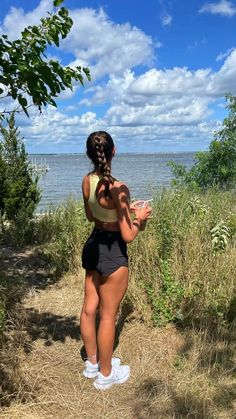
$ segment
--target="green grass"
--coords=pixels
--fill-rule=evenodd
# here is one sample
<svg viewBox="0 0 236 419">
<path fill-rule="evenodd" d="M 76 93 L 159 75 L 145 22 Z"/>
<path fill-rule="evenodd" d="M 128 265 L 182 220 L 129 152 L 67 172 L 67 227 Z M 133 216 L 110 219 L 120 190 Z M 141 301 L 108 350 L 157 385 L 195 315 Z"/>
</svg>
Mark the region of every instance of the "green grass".
<svg viewBox="0 0 236 419">
<path fill-rule="evenodd" d="M 171 321 L 176 321 L 182 324 L 204 324 L 225 325 L 228 320 L 228 313 L 231 309 L 231 320 L 234 316 L 231 308 L 236 285 L 235 273 L 236 269 L 236 196 L 234 191 L 220 191 L 216 189 L 211 189 L 203 193 L 182 189 L 174 191 L 164 191 L 161 196 L 155 198 L 153 206 L 153 218 L 148 223 L 145 231 L 141 233 L 129 247 L 130 271 L 130 285 L 128 293 L 128 298 L 146 321 L 152 321 L 154 325 L 164 325 Z M 70 200 L 64 205 L 33 221 L 29 227 L 29 234 L 31 241 L 40 245 L 44 252 L 55 267 L 58 274 L 68 271 L 74 272 L 81 268 L 81 251 L 85 240 L 92 228 L 92 224 L 87 222 L 81 202 Z"/>
<path fill-rule="evenodd" d="M 153 218 L 149 223 L 146 229 L 130 247 L 130 261 L 132 277 L 132 285 L 130 298 L 134 300 L 134 306 L 137 302 L 137 293 L 142 301 L 141 307 L 151 306 L 151 316 L 154 323 L 162 325 L 171 320 L 175 320 L 187 324 L 191 323 L 224 324 L 227 320 L 227 314 L 231 305 L 236 286 L 235 274 L 236 270 L 236 195 L 232 192 L 224 192 L 212 189 L 204 193 L 194 193 L 185 189 L 174 192 L 166 191 L 154 204 Z M 215 233 L 211 230 L 216 227 Z"/>
<path fill-rule="evenodd" d="M 139 235 L 129 246 L 130 274 L 130 285 L 127 297 L 145 321 L 161 326 L 171 321 L 175 321 L 185 325 L 191 324 L 200 325 L 222 325 L 227 324 L 230 310 L 231 322 L 235 315 L 232 308 L 234 294 L 236 286 L 236 195 L 234 191 L 220 191 L 216 189 L 211 189 L 203 193 L 181 189 L 164 191 L 161 196 L 155 198 L 153 206 L 153 217 L 147 224 L 146 230 Z M 86 219 L 82 204 L 73 200 L 68 200 L 65 204 L 32 221 L 28 227 L 27 240 L 40 246 L 59 275 L 67 271 L 75 272 L 81 268 L 81 253 L 83 245 L 93 226 Z"/>
</svg>

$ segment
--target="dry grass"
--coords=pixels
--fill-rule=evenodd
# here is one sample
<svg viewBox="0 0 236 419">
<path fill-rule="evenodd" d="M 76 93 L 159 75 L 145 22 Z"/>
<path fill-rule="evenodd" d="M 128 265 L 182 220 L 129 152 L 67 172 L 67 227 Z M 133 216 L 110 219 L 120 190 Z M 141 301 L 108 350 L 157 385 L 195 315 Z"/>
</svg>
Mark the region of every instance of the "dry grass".
<svg viewBox="0 0 236 419">
<path fill-rule="evenodd" d="M 184 333 L 173 326 L 162 328 L 150 327 L 141 322 L 131 313 L 125 320 L 128 310 L 123 310 L 118 343 L 114 353 L 131 366 L 131 379 L 123 386 L 116 386 L 105 392 L 97 392 L 90 381 L 82 376 L 83 362 L 80 352 L 82 348 L 78 326 L 78 315 L 80 311 L 83 297 L 83 277 L 81 272 L 77 276 L 67 275 L 58 282 L 42 290 L 33 287 L 23 303 L 27 316 L 25 327 L 29 342 L 26 353 L 22 346 L 18 346 L 17 355 L 20 360 L 20 367 L 25 390 L 25 402 L 18 400 L 2 410 L 1 417 L 11 419 L 77 418 L 100 419 L 189 418 L 220 418 L 228 419 L 234 417 L 235 378 L 233 374 L 235 356 L 233 339 L 222 335 L 218 342 L 211 341 L 208 332 L 203 330 L 197 333 L 193 330 Z"/>
</svg>

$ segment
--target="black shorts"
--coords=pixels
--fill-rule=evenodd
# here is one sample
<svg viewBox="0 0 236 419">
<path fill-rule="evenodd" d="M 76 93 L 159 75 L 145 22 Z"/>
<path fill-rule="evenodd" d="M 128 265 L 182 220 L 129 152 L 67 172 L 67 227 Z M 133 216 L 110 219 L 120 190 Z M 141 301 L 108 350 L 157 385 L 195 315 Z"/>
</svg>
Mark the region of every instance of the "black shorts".
<svg viewBox="0 0 236 419">
<path fill-rule="evenodd" d="M 109 275 L 114 272 L 120 267 L 123 266 L 128 267 L 128 263 L 127 246 L 126 242 L 122 239 L 120 231 L 111 231 L 101 230 L 94 228 L 91 234 L 87 240 L 84 246 L 82 254 L 82 265 L 84 269 L 89 270 L 96 270 L 100 275 L 105 276 Z"/>
</svg>

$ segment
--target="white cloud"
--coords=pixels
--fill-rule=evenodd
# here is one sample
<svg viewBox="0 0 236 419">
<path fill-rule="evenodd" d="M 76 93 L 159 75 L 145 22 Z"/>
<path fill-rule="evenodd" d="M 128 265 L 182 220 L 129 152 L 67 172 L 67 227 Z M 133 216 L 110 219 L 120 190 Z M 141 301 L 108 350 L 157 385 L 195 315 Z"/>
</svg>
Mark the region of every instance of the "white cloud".
<svg viewBox="0 0 236 419">
<path fill-rule="evenodd" d="M 172 22 L 172 16 L 169 14 L 165 14 L 161 16 L 161 21 L 163 26 L 170 26 Z"/>
<path fill-rule="evenodd" d="M 152 38 L 136 27 L 132 26 L 128 23 L 120 24 L 113 23 L 102 9 L 98 10 L 86 8 L 70 10 L 70 14 L 74 23 L 70 32 L 66 39 L 62 41 L 61 47 L 64 51 L 72 53 L 75 58 L 70 64 L 73 67 L 77 65 L 89 66 L 91 71 L 93 82 L 104 75 L 115 74 L 121 74 L 126 70 L 141 64 L 149 65 L 153 64 L 154 58 L 154 48 L 159 48 L 162 44 L 158 41 L 153 43 Z M 0 32 L 7 34 L 11 40 L 18 37 L 25 26 L 31 25 L 39 23 L 41 17 L 46 15 L 46 13 L 52 6 L 52 0 L 41 0 L 39 6 L 31 12 L 25 13 L 23 9 L 12 7 L 3 22 Z"/>
<path fill-rule="evenodd" d="M 230 55 L 231 53 L 235 48 L 233 47 L 231 48 L 229 48 L 226 52 L 222 53 L 222 52 L 219 54 L 218 55 L 216 58 L 216 61 L 220 61 L 224 59 Z"/>
<path fill-rule="evenodd" d="M 236 13 L 236 8 L 232 2 L 227 0 L 222 0 L 217 3 L 206 3 L 199 11 L 199 13 L 203 13 L 207 12 L 213 14 L 219 14 L 223 16 L 231 17 L 235 15 Z"/>
<path fill-rule="evenodd" d="M 236 48 L 231 53 L 226 59 L 220 70 L 214 74 L 210 82 L 207 87 L 207 91 L 208 93 L 219 97 L 224 95 L 225 93 L 230 92 L 236 96 L 236 86 L 235 82 L 236 76 Z"/>
<path fill-rule="evenodd" d="M 215 72 L 210 69 L 200 69 L 192 71 L 185 67 L 176 67 L 172 69 L 160 70 L 153 68 L 140 75 L 135 77 L 134 72 L 126 71 L 121 77 L 111 76 L 107 84 L 105 85 L 96 86 L 88 91 L 91 97 L 87 100 L 87 104 L 90 105 L 101 103 L 112 103 L 114 104 L 125 103 L 131 106 L 142 107 L 148 105 L 158 105 L 165 102 L 166 97 L 168 102 L 173 103 L 177 106 L 179 101 L 184 99 L 186 104 L 186 100 L 190 101 L 194 98 L 208 103 L 221 97 L 229 90 L 236 95 L 236 87 L 235 83 L 236 75 L 236 49 L 233 49 L 218 72 Z"/>
<path fill-rule="evenodd" d="M 129 150 L 135 150 L 138 143 L 144 150 L 146 146 L 151 148 L 151 142 L 155 150 L 155 144 L 161 142 L 171 144 L 190 142 L 196 141 L 199 146 L 201 140 L 202 147 L 206 147 L 213 135 L 213 131 L 220 127 L 220 122 L 212 120 L 212 106 L 228 91 L 236 93 L 235 83 L 236 73 L 236 50 L 235 48 L 225 60 L 219 71 L 215 72 L 210 69 L 201 69 L 194 71 L 184 68 L 176 68 L 164 70 L 152 69 L 137 77 L 134 72 L 126 70 L 122 76 L 111 75 L 107 84 L 93 86 L 87 90 L 88 98 L 83 100 L 80 104 L 89 106 L 89 111 L 80 115 L 71 116 L 49 106 L 41 116 L 33 109 L 30 125 L 24 126 L 23 131 L 24 136 L 37 143 L 51 143 L 73 144 L 81 148 L 88 133 L 95 130 L 102 129 L 110 131 L 117 140 L 118 147 L 126 139 L 129 143 Z M 104 115 L 100 116 L 91 111 L 94 105 L 107 103 L 108 108 Z"/>
<path fill-rule="evenodd" d="M 39 24 L 41 17 L 46 16 L 46 13 L 52 9 L 52 0 L 41 0 L 38 6 L 32 11 L 25 13 L 23 8 L 10 7 L 10 10 L 4 19 L 1 27 L 0 25 L 0 32 L 8 35 L 9 39 L 13 40 L 17 38 L 25 27 L 31 25 L 35 25 Z"/>
<path fill-rule="evenodd" d="M 107 117 L 110 125 L 132 126 L 135 127 L 144 125 L 149 126 L 158 125 L 159 127 L 168 126 L 180 126 L 191 125 L 202 122 L 203 119 L 210 115 L 210 111 L 207 107 L 207 103 L 203 100 L 198 99 L 184 100 L 172 102 L 170 107 L 167 97 L 165 101 L 158 105 L 153 105 L 147 104 L 144 106 L 137 107 L 122 103 L 111 107 L 107 113 Z"/>
<path fill-rule="evenodd" d="M 88 94 L 92 93 L 94 95 L 89 99 L 83 99 L 80 103 L 81 105 L 90 106 L 94 104 L 111 103 L 118 103 L 122 101 L 127 99 L 127 91 L 130 85 L 135 79 L 134 73 L 130 70 L 126 70 L 120 78 L 119 76 L 111 75 L 106 85 L 98 85 L 88 89 L 87 90 Z"/>
<path fill-rule="evenodd" d="M 204 90 L 203 84 L 205 83 L 211 71 L 210 69 L 202 69 L 194 71 L 190 71 L 185 67 L 182 68 L 176 67 L 172 69 L 162 70 L 158 70 L 154 68 L 148 71 L 137 78 L 130 87 L 130 91 L 135 96 L 139 96 L 152 97 L 158 95 L 169 95 L 173 96 L 184 95 L 201 94 Z"/>
<path fill-rule="evenodd" d="M 93 80 L 108 74 L 122 74 L 125 70 L 141 64 L 151 65 L 154 55 L 154 46 L 151 38 L 138 28 L 132 27 L 129 23 L 121 24 L 116 24 L 111 21 L 102 9 L 98 10 L 87 9 L 79 9 L 71 11 L 71 16 L 74 22 L 71 32 L 62 44 L 63 49 L 74 54 L 76 58 L 76 62 L 83 62 L 90 67 Z M 74 61 L 71 65 L 75 65 Z"/>
<path fill-rule="evenodd" d="M 27 140 L 29 138 L 38 144 L 49 143 L 66 143 L 72 139 L 76 143 L 77 139 L 82 138 L 84 139 L 88 134 L 88 132 L 101 128 L 104 124 L 102 119 L 99 120 L 94 112 L 87 112 L 80 116 L 69 116 L 55 108 L 49 105 L 41 115 L 35 108 L 30 109 L 30 124 L 22 127 L 22 133 Z"/>
<path fill-rule="evenodd" d="M 98 11 L 86 8 L 74 10 L 70 12 L 74 21 L 74 26 L 69 36 L 62 44 L 62 50 L 74 54 L 73 66 L 81 64 L 91 68 L 94 84 L 87 83 L 85 89 L 76 89 L 78 104 L 74 100 L 70 101 L 72 93 L 66 90 L 61 98 L 67 98 L 68 102 L 64 111 L 48 106 L 41 116 L 36 109 L 30 109 L 31 119 L 23 123 L 23 116 L 17 117 L 22 127 L 22 133 L 28 142 L 58 144 L 83 144 L 89 132 L 100 129 L 111 131 L 118 143 L 122 143 L 122 139 L 129 141 L 130 151 L 140 144 L 145 148 L 145 144 L 154 144 L 158 143 L 179 144 L 190 141 L 207 144 L 212 136 L 213 131 L 220 126 L 220 122 L 212 120 L 212 105 L 228 91 L 236 95 L 236 48 L 218 56 L 217 60 L 224 60 L 219 71 L 214 71 L 210 68 L 203 68 L 193 71 L 185 67 L 176 67 L 162 70 L 154 67 L 154 49 L 162 45 L 158 40 L 154 42 L 144 32 L 128 23 L 118 24 L 112 22 L 102 9 Z M 36 23 L 51 5 L 51 0 L 42 0 L 34 11 L 26 13 L 21 9 L 12 8 L 4 20 L 2 28 L 13 38 L 25 25 Z M 153 65 L 153 67 L 138 75 L 135 72 L 135 67 L 141 64 Z M 75 114 L 78 108 L 80 114 Z"/>
<path fill-rule="evenodd" d="M 21 134 L 25 137 L 27 145 L 29 143 L 43 146 L 43 144 L 52 145 L 64 146 L 74 144 L 77 151 L 84 151 L 85 140 L 90 132 L 97 130 L 104 129 L 110 132 L 114 138 L 118 149 L 122 148 L 124 144 L 129 145 L 129 151 L 137 151 L 138 147 L 142 152 L 142 147 L 148 146 L 150 150 L 155 150 L 155 148 L 160 142 L 171 147 L 176 144 L 183 144 L 189 141 L 193 144 L 195 140 L 199 147 L 199 140 L 201 140 L 203 147 L 207 145 L 215 130 L 220 127 L 220 121 L 205 121 L 190 123 L 186 123 L 178 122 L 171 124 L 167 120 L 161 124 L 160 119 L 156 118 L 154 108 L 149 107 L 148 112 L 152 112 L 148 121 L 148 114 L 138 115 L 146 118 L 146 122 L 136 124 L 134 119 L 130 121 L 127 120 L 131 114 L 130 108 L 128 109 L 129 113 L 126 121 L 117 121 L 118 123 L 114 124 L 109 120 L 108 116 L 104 118 L 98 118 L 94 112 L 87 112 L 81 116 L 70 117 L 54 108 L 48 107 L 43 115 L 39 115 L 35 110 L 31 110 L 31 118 L 27 120 L 27 124 L 21 124 Z M 21 117 L 17 117 L 20 123 Z M 196 111 L 195 106 L 192 111 Z M 121 110 L 120 115 L 123 115 Z"/>
</svg>

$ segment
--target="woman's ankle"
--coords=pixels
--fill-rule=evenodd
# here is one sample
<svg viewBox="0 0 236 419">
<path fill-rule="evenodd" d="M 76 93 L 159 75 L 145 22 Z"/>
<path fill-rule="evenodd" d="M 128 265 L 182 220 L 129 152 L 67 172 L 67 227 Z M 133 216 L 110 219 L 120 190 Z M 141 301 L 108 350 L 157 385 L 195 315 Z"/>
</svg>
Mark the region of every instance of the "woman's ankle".
<svg viewBox="0 0 236 419">
<path fill-rule="evenodd" d="M 100 366 L 100 371 L 102 375 L 106 377 L 110 375 L 111 374 L 112 366 L 108 367 L 104 367 L 106 368 Z"/>
<path fill-rule="evenodd" d="M 98 361 L 97 360 L 97 355 L 95 354 L 96 355 L 87 356 L 87 358 L 86 359 L 91 363 L 95 365 L 95 363 L 96 365 Z"/>
</svg>

